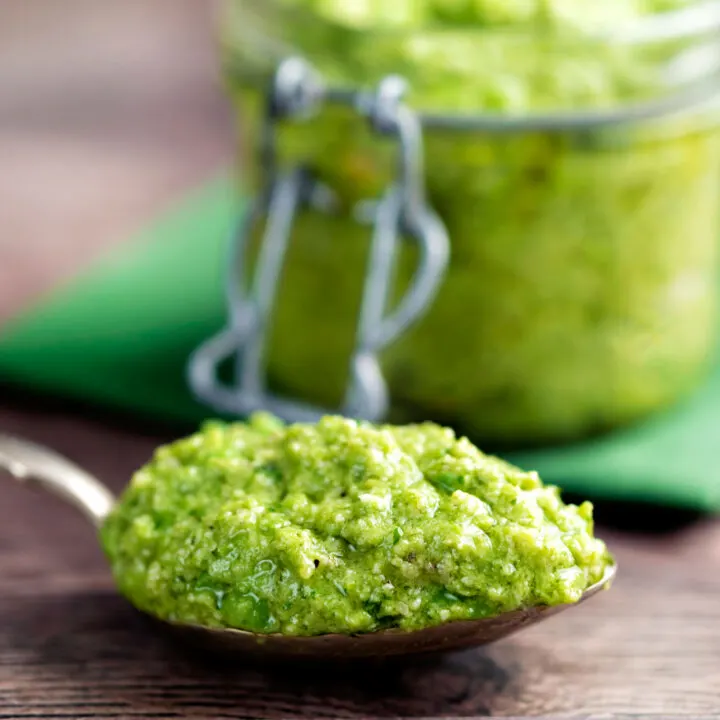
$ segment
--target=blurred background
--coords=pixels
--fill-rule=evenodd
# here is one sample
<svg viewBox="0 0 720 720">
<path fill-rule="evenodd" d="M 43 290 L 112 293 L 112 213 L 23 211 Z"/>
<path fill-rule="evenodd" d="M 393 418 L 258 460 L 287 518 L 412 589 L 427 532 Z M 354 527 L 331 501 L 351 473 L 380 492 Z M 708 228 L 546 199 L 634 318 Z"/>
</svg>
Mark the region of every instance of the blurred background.
<svg viewBox="0 0 720 720">
<path fill-rule="evenodd" d="M 7 0 L 0 4 L 0 220 L 0 319 L 6 319 L 44 293 L 77 275 L 108 249 L 127 240 L 137 229 L 185 192 L 231 161 L 232 137 L 229 114 L 220 90 L 211 3 L 188 0 L 138 0 L 100 5 L 90 0 L 64 0 L 60 3 Z"/>
<path fill-rule="evenodd" d="M 231 228 L 253 194 L 269 191 L 270 168 L 255 161 L 266 91 L 278 65 L 290 52 L 304 56 L 331 84 L 368 90 L 396 69 L 410 79 L 410 104 L 433 116 L 485 119 L 471 130 L 427 120 L 424 142 L 428 204 L 447 226 L 451 249 L 448 273 L 439 276 L 416 323 L 380 354 L 395 422 L 435 419 L 572 491 L 610 500 L 642 501 L 695 511 L 720 510 L 720 477 L 713 464 L 720 433 L 720 369 L 715 360 L 720 179 L 718 4 L 686 0 L 617 4 L 600 11 L 582 3 L 571 14 L 553 2 L 539 20 L 524 5 L 462 4 L 409 0 L 389 9 L 383 4 L 282 0 L 215 3 L 157 0 L 100 6 L 88 0 L 36 4 L 11 0 L 0 7 L 0 393 L 30 392 L 186 431 L 211 414 L 235 417 L 254 407 L 272 407 L 267 397 L 250 407 L 233 401 L 232 355 L 246 338 L 236 338 L 211 387 L 188 386 L 188 360 L 201 344 L 221 332 L 229 313 L 222 290 Z M 308 162 L 315 182 L 333 197 L 334 211 L 305 210 L 296 218 L 267 341 L 267 374 L 271 388 L 288 398 L 351 414 L 361 406 L 343 406 L 368 256 L 370 229 L 352 219 L 356 203 L 381 198 L 392 179 L 397 142 L 377 134 L 348 107 L 323 107 L 309 123 L 284 117 L 277 135 L 281 167 Z M 417 255 L 398 233 L 396 283 L 386 315 L 412 282 Z M 697 11 L 690 21 L 654 22 L 664 11 Z M 355 396 L 372 406 L 372 393 L 361 385 Z M 555 119 L 533 125 L 539 112 Z M 629 43 L 611 33 L 642 38 Z M 252 239 L 261 242 L 262 221 Z"/>
</svg>

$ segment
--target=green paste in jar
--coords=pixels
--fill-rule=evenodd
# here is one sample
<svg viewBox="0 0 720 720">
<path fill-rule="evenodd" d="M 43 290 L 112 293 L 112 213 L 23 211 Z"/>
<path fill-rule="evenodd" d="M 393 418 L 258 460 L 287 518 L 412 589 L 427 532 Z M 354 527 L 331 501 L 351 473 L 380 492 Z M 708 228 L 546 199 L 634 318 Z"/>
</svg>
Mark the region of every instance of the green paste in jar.
<svg viewBox="0 0 720 720">
<path fill-rule="evenodd" d="M 485 454 L 451 430 L 436 425 L 376 426 L 330 415 L 316 424 L 285 425 L 270 415 L 256 414 L 246 423 L 210 423 L 194 435 L 158 449 L 150 462 L 138 472 L 101 529 L 102 541 L 119 588 L 138 608 L 166 620 L 290 635 L 370 632 L 385 628 L 418 629 L 450 621 L 487 617 L 529 606 L 574 603 L 585 589 L 601 579 L 612 560 L 603 542 L 593 536 L 592 504 L 565 505 L 556 487 L 544 486 L 538 477 Z"/>
<path fill-rule="evenodd" d="M 429 314 L 381 355 L 392 398 L 391 422 L 431 419 L 457 428 L 478 442 L 520 444 L 571 439 L 631 422 L 669 404 L 693 388 L 705 371 L 714 343 L 720 162 L 717 103 L 643 121 L 581 132 L 530 131 L 510 134 L 428 127 L 425 134 L 427 196 L 449 230 L 452 251 L 449 270 Z M 605 43 L 591 38 L 661 12 L 691 5 L 690 0 L 409 0 L 388 3 L 381 0 L 236 0 L 225 5 L 224 44 L 229 90 L 238 103 L 241 130 L 251 145 L 257 137 L 262 90 L 278 59 L 291 50 L 308 58 L 333 84 L 366 88 L 390 71 L 402 74 L 410 83 L 409 103 L 422 111 L 447 115 L 521 116 L 537 112 L 603 111 L 673 93 L 661 69 L 683 43 L 637 46 Z M 335 216 L 307 210 L 296 222 L 276 307 L 268 353 L 270 379 L 276 390 L 332 408 L 339 408 L 346 386 L 367 260 L 370 229 L 353 220 L 351 209 L 360 198 L 377 197 L 391 179 L 393 144 L 374 135 L 352 111 L 330 107 L 306 122 L 282 126 L 280 156 L 285 163 L 304 161 L 339 194 L 343 207 Z M 405 290 L 417 262 L 410 243 L 400 256 L 396 290 Z M 263 170 L 246 162 L 246 181 L 256 189 Z"/>
</svg>

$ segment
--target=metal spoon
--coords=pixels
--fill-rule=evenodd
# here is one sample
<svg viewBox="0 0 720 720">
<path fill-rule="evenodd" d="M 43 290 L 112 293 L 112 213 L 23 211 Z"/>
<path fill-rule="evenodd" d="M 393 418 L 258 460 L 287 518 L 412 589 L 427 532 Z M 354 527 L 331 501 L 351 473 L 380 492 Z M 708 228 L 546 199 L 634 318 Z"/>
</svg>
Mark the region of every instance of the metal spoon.
<svg viewBox="0 0 720 720">
<path fill-rule="evenodd" d="M 160 620 L 163 625 L 195 644 L 208 649 L 273 657 L 340 658 L 382 657 L 454 650 L 490 643 L 566 609 L 573 605 L 530 607 L 490 618 L 467 621 L 454 621 L 430 628 L 409 632 L 392 629 L 357 635 L 331 634 L 307 637 L 284 636 L 277 634 L 262 635 L 235 629 L 213 628 Z M 64 499 L 79 509 L 98 529 L 116 502 L 113 494 L 94 477 L 76 465 L 49 449 L 23 440 L 0 434 L 0 470 L 5 470 L 21 482 L 30 482 Z M 611 566 L 603 579 L 586 590 L 580 602 L 584 601 L 606 587 L 615 575 L 616 567 Z"/>
</svg>

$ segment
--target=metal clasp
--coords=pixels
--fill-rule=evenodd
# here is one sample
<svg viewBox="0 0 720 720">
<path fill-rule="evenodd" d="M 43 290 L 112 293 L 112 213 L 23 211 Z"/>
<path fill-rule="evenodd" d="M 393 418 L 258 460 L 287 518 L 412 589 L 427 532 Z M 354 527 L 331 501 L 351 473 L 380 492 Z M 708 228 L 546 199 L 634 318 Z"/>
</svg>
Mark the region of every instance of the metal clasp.
<svg viewBox="0 0 720 720">
<path fill-rule="evenodd" d="M 266 171 L 266 185 L 234 236 L 226 284 L 228 319 L 226 328 L 195 351 L 189 360 L 188 381 L 197 398 L 219 412 L 242 416 L 263 408 L 291 422 L 313 421 L 330 412 L 380 422 L 389 410 L 389 395 L 378 354 L 406 331 L 430 307 L 446 270 L 449 256 L 449 238 L 443 223 L 425 202 L 422 131 L 418 116 L 401 100 L 406 86 L 396 75 L 384 78 L 373 93 L 326 88 L 311 67 L 301 59 L 291 57 L 279 66 L 266 101 L 266 115 L 259 148 L 261 165 Z M 397 177 L 379 199 L 360 201 L 357 211 L 371 209 L 372 238 L 354 349 L 350 359 L 349 382 L 341 409 L 319 408 L 299 399 L 279 396 L 268 391 L 265 367 L 267 339 L 280 276 L 297 214 L 306 208 L 331 212 L 336 202 L 333 190 L 317 180 L 309 167 L 279 170 L 276 139 L 278 123 L 289 120 L 300 121 L 327 103 L 350 105 L 367 118 L 376 132 L 396 138 L 399 144 Z M 402 237 L 413 239 L 419 250 L 419 263 L 410 285 L 394 312 L 387 312 L 393 269 Z M 251 282 L 246 282 L 246 257 L 252 228 L 264 220 L 265 229 Z M 232 383 L 222 383 L 217 375 L 220 364 L 234 358 L 234 377 Z"/>
</svg>

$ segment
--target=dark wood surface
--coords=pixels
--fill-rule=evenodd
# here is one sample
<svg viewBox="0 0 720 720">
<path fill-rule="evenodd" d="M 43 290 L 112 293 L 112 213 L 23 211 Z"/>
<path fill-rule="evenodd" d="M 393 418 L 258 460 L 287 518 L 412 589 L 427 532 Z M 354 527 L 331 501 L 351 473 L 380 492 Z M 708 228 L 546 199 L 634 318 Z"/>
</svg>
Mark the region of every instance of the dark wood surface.
<svg viewBox="0 0 720 720">
<path fill-rule="evenodd" d="M 296 665 L 266 669 L 196 656 L 161 635 L 116 595 L 91 527 L 59 501 L 19 486 L 0 476 L 0 718 L 226 717 L 230 718 L 483 716 L 646 717 L 669 716 L 720 717 L 720 522 L 698 518 L 671 533 L 641 534 L 600 529 L 620 559 L 620 576 L 612 591 L 572 611 L 489 648 L 427 661 L 355 667 Z M 0 13 L 0 320 L 10 316 L 45 290 L 71 276 L 229 158 L 232 145 L 229 116 L 217 88 L 208 4 L 202 0 L 125 0 L 121 3 L 69 0 L 60 3 L 1 0 Z M 0 428 L 50 445 L 92 470 L 117 490 L 165 435 L 108 423 L 71 408 L 9 395 L 0 385 Z M 646 508 L 634 522 L 651 525 L 658 514 Z M 617 508 L 600 508 L 601 519 L 617 517 Z"/>
</svg>

